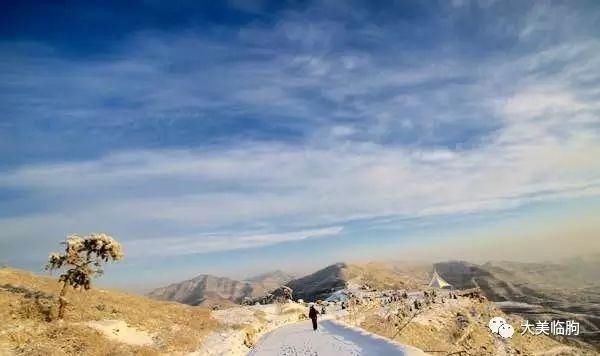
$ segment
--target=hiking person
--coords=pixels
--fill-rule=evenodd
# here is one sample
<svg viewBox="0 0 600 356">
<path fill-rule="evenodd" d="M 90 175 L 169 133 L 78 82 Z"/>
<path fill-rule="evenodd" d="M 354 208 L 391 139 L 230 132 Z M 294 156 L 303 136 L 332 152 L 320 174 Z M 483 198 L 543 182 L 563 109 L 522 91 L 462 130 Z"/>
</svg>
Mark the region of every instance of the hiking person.
<svg viewBox="0 0 600 356">
<path fill-rule="evenodd" d="M 309 318 L 310 318 L 312 322 L 313 330 L 317 331 L 317 316 L 319 313 L 316 309 L 313 303 L 310 304 L 309 313 Z"/>
</svg>

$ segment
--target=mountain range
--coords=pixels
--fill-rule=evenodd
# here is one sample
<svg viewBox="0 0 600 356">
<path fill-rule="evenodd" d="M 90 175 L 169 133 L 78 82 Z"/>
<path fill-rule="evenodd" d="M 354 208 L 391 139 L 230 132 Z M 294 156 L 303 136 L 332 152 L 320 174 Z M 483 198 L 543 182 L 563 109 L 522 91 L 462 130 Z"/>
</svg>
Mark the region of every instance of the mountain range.
<svg viewBox="0 0 600 356">
<path fill-rule="evenodd" d="M 303 299 L 309 301 L 313 301 L 326 298 L 333 292 L 337 290 L 346 288 L 350 282 L 359 285 L 367 285 L 373 288 L 382 290 L 389 289 L 413 289 L 423 285 L 427 282 L 430 266 L 410 266 L 397 263 L 388 263 L 372 262 L 360 264 L 338 263 L 329 266 L 304 277 L 287 282 L 287 286 L 293 290 L 293 294 L 296 299 Z"/>
<path fill-rule="evenodd" d="M 262 274 L 243 281 L 234 280 L 229 278 L 203 274 L 197 276 L 191 279 L 175 283 L 152 291 L 147 295 L 153 299 L 174 301 L 186 304 L 193 305 L 240 304 L 247 298 L 251 299 L 260 297 L 284 284 L 294 277 L 279 270 Z"/>
<path fill-rule="evenodd" d="M 577 339 L 600 346 L 600 255 L 592 255 L 554 262 L 543 263 L 503 262 L 489 262 L 479 265 L 462 261 L 445 262 L 436 264 L 435 268 L 441 276 L 458 289 L 479 287 L 487 298 L 507 313 L 516 314 L 533 322 L 540 320 L 576 320 L 589 331 Z"/>
<path fill-rule="evenodd" d="M 309 301 L 324 299 L 333 292 L 347 287 L 349 283 L 364 285 L 379 289 L 408 289 L 417 288 L 427 283 L 430 265 L 415 266 L 396 263 L 388 263 L 372 262 L 360 264 L 338 263 L 326 267 L 306 276 L 294 280 L 292 275 L 279 271 L 273 271 L 240 281 L 209 275 L 200 275 L 192 279 L 172 284 L 152 291 L 148 295 L 154 299 L 175 301 L 186 304 L 195 305 L 206 305 L 240 303 L 247 299 L 254 299 L 262 296 L 284 285 L 291 288 L 293 292 L 294 299 L 303 299 Z"/>
</svg>

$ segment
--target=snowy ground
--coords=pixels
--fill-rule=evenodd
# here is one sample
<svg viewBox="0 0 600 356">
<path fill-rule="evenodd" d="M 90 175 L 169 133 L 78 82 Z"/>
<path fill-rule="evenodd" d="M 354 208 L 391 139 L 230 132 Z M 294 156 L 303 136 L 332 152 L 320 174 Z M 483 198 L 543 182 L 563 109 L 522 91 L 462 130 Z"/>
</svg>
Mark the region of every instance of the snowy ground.
<svg viewBox="0 0 600 356">
<path fill-rule="evenodd" d="M 319 321 L 319 330 L 314 333 L 310 321 L 299 322 L 281 327 L 263 336 L 248 356 L 298 356 L 302 355 L 319 356 L 341 356 L 345 355 L 357 356 L 418 355 L 427 355 L 423 352 L 413 347 L 399 344 L 357 328 L 354 328 L 333 320 Z"/>
<path fill-rule="evenodd" d="M 295 303 L 287 303 L 289 304 L 279 306 L 274 304 L 253 306 L 245 306 L 215 311 L 211 314 L 213 318 L 219 321 L 223 327 L 211 333 L 203 342 L 200 348 L 195 352 L 188 354 L 188 356 L 243 356 L 248 354 L 249 349 L 244 342 L 246 338 L 248 329 L 253 330 L 255 339 L 266 333 L 283 325 L 298 321 L 298 315 L 302 312 L 307 312 L 307 308 L 302 305 Z"/>
</svg>

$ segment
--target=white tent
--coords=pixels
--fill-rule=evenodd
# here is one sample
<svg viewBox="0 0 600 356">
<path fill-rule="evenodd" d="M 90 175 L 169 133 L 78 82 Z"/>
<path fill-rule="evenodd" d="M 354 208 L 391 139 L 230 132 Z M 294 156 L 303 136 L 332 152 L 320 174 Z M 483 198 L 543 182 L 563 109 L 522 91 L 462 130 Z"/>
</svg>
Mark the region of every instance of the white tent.
<svg viewBox="0 0 600 356">
<path fill-rule="evenodd" d="M 439 274 L 434 270 L 432 278 L 429 284 L 430 287 L 440 289 L 448 288 L 452 288 L 452 285 L 439 276 Z"/>
</svg>

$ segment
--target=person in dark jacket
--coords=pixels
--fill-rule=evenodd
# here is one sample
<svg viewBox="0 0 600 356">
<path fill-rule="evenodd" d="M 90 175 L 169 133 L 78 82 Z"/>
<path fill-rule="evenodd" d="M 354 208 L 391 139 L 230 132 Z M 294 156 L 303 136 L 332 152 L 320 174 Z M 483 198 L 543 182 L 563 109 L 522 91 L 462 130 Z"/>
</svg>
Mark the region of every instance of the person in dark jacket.
<svg viewBox="0 0 600 356">
<path fill-rule="evenodd" d="M 311 304 L 309 310 L 309 317 L 312 321 L 313 330 L 317 331 L 317 315 L 319 314 L 317 310 L 315 309 L 314 304 Z"/>
</svg>

